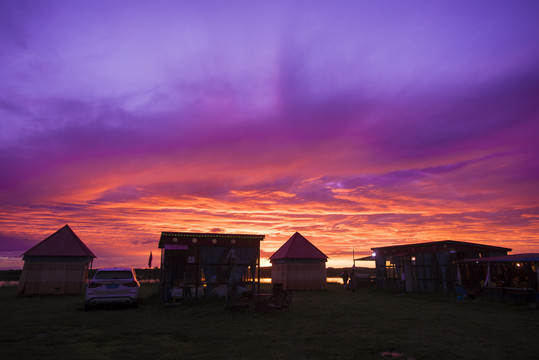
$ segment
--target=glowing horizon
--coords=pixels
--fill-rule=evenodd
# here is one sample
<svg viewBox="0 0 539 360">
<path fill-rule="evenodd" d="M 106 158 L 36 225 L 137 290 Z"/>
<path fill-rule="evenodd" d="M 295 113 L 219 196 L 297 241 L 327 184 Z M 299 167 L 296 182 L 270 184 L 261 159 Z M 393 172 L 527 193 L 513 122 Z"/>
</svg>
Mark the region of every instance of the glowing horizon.
<svg viewBox="0 0 539 360">
<path fill-rule="evenodd" d="M 21 254 L 67 223 L 98 257 L 94 266 L 146 266 L 150 250 L 154 252 L 154 264 L 158 266 L 157 247 L 161 231 L 225 232 L 267 235 L 262 244 L 262 265 L 297 230 L 330 257 L 328 267 L 352 266 L 352 253 L 369 256 L 371 247 L 444 240 L 458 240 L 512 248 L 514 253 L 539 252 L 539 146 L 536 139 L 539 132 L 539 88 L 538 3 L 479 2 L 472 4 L 392 4 L 391 9 L 375 3 L 272 2 L 270 6 L 242 1 L 227 5 L 217 1 L 192 4 L 164 1 L 154 5 L 141 1 L 33 1 L 0 3 L 0 227 L 0 269 L 22 267 Z"/>
</svg>

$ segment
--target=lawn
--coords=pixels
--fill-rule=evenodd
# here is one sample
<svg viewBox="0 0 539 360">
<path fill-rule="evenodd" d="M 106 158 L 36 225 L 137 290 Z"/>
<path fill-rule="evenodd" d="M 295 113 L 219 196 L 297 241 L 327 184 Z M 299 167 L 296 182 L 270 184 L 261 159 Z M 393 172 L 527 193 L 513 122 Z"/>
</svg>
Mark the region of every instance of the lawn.
<svg viewBox="0 0 539 360">
<path fill-rule="evenodd" d="M 458 302 L 452 296 L 436 294 L 401 295 L 371 288 L 360 289 L 354 293 L 343 290 L 338 284 L 330 284 L 328 290 L 297 292 L 290 312 L 263 314 L 252 311 L 241 313 L 224 312 L 224 301 L 220 300 L 195 304 L 183 304 L 173 307 L 164 306 L 155 294 L 157 285 L 142 285 L 143 298 L 138 309 L 104 309 L 88 312 L 82 310 L 83 296 L 41 297 L 21 297 L 16 295 L 13 287 L 0 288 L 0 316 L 2 320 L 0 334 L 0 359 L 278 359 L 383 359 L 381 353 L 392 350 L 406 355 L 400 358 L 429 359 L 533 359 L 539 357 L 539 311 L 531 310 L 528 306 L 477 300 Z"/>
</svg>

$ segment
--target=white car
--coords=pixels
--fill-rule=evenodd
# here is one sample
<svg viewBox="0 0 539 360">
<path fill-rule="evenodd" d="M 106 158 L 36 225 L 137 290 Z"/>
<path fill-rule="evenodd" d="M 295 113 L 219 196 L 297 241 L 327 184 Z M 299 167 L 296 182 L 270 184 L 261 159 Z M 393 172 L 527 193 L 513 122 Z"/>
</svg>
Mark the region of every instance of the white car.
<svg viewBox="0 0 539 360">
<path fill-rule="evenodd" d="M 132 268 L 106 268 L 97 270 L 86 289 L 84 306 L 84 310 L 89 310 L 95 306 L 112 304 L 127 305 L 137 307 L 138 303 L 140 285 Z"/>
</svg>

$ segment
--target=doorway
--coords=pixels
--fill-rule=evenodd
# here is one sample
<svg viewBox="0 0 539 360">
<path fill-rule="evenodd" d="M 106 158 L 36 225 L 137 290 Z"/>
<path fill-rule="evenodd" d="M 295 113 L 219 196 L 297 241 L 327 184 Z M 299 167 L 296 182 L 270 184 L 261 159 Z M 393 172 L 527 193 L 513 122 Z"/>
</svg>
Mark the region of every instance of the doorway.
<svg viewBox="0 0 539 360">
<path fill-rule="evenodd" d="M 413 272 L 412 261 L 410 260 L 403 260 L 403 266 L 405 277 L 405 288 L 406 292 L 413 292 L 414 288 L 413 283 L 414 283 L 413 278 Z"/>
</svg>

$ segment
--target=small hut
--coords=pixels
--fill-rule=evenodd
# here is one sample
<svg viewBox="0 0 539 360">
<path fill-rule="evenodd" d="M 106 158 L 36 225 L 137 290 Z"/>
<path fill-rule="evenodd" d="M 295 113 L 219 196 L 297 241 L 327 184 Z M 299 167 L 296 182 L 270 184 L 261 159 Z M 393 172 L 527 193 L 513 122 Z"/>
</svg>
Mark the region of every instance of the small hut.
<svg viewBox="0 0 539 360">
<path fill-rule="evenodd" d="M 27 251 L 23 255 L 24 265 L 19 282 L 18 293 L 28 295 L 63 294 L 80 294 L 84 287 L 85 280 L 94 258 L 97 258 L 92 252 L 79 238 L 68 225 L 66 225 Z"/>
<path fill-rule="evenodd" d="M 161 251 L 161 274 L 162 294 L 164 302 L 172 301 L 177 297 L 191 297 L 196 299 L 206 296 L 219 295 L 223 288 L 225 296 L 228 289 L 235 286 L 240 286 L 253 291 L 260 285 L 260 242 L 264 240 L 265 235 L 247 234 L 172 232 L 162 232 L 159 244 Z"/>
<path fill-rule="evenodd" d="M 446 240 L 440 241 L 372 248 L 374 256 L 370 259 L 376 260 L 376 270 L 377 274 L 376 281 L 378 287 L 412 292 L 419 291 L 437 291 L 450 292 L 454 290 L 457 279 L 457 268 L 456 261 L 465 259 L 505 255 L 512 249 L 508 248 L 459 241 Z"/>
<path fill-rule="evenodd" d="M 539 293 L 538 289 L 539 279 L 539 253 L 525 253 L 500 256 L 474 258 L 458 261 L 458 268 L 457 285 L 461 285 L 463 290 L 469 295 L 479 295 L 487 297 L 493 297 L 499 300 L 526 300 L 531 303 L 539 304 Z"/>
<path fill-rule="evenodd" d="M 326 268 L 327 256 L 298 232 L 297 232 L 286 242 L 269 258 L 272 265 L 272 284 L 282 284 L 283 289 L 288 290 L 313 289 L 325 289 L 327 282 Z"/>
</svg>

